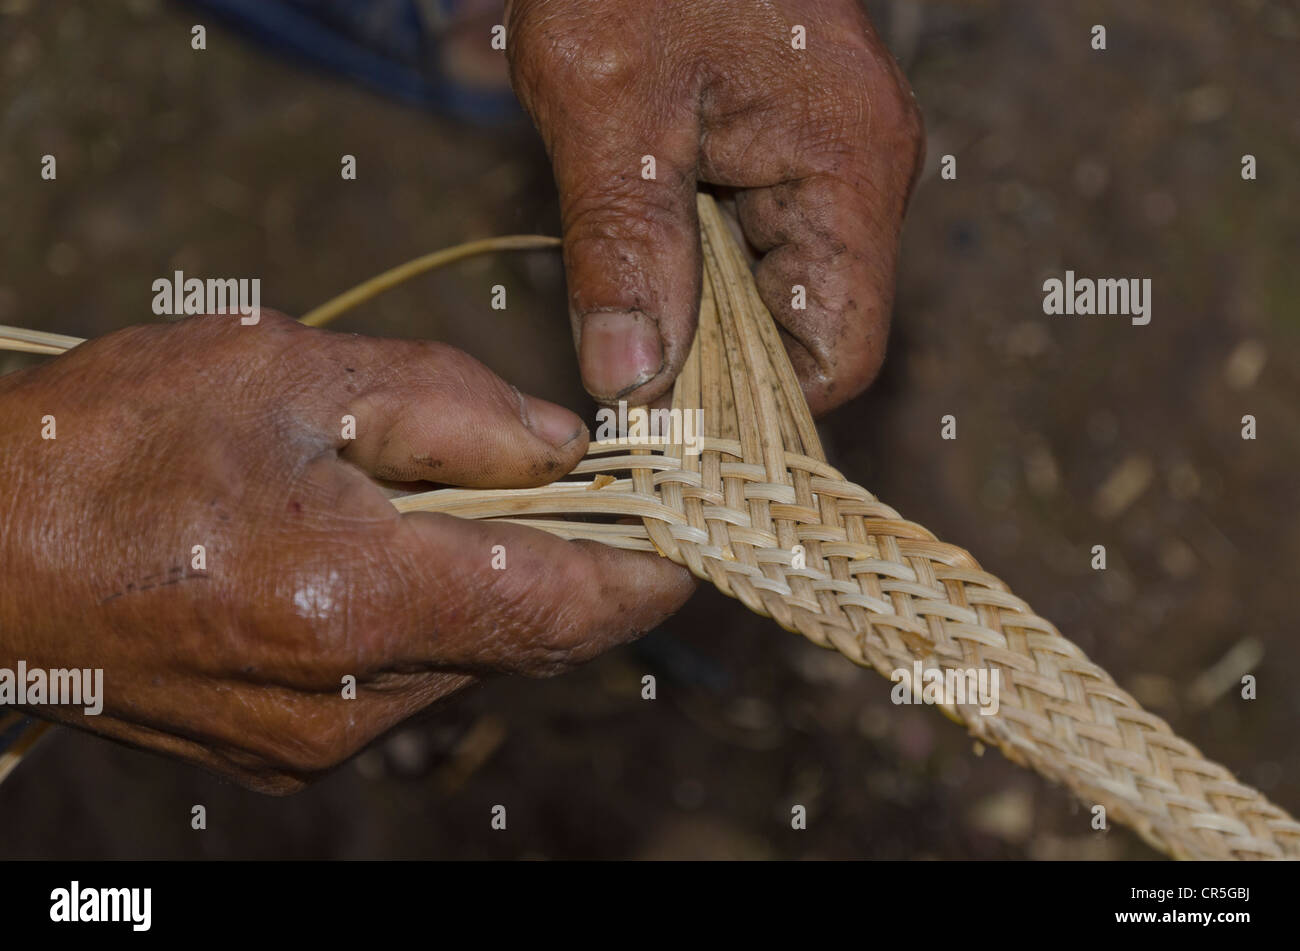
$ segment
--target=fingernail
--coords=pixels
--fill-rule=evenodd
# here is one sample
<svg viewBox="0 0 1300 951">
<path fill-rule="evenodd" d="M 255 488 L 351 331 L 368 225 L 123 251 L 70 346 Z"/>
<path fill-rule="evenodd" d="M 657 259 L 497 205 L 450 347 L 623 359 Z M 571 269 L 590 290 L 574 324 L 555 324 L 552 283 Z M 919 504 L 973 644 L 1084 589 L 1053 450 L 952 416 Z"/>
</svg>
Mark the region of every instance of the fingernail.
<svg viewBox="0 0 1300 951">
<path fill-rule="evenodd" d="M 597 311 L 585 315 L 581 327 L 579 361 L 584 381 L 590 393 L 600 399 L 616 398 L 647 382 L 660 372 L 664 359 L 663 348 L 657 324 L 640 311 Z"/>
<path fill-rule="evenodd" d="M 526 427 L 548 443 L 557 448 L 563 448 L 576 439 L 585 431 L 586 427 L 576 415 L 562 406 L 534 397 L 521 394 L 522 418 Z"/>
</svg>

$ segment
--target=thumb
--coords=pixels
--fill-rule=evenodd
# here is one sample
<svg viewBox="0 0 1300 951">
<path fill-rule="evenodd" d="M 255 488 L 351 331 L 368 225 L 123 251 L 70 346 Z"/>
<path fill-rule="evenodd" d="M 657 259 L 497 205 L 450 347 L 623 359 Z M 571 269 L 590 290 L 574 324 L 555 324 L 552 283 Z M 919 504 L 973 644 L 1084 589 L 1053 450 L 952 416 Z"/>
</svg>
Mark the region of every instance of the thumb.
<svg viewBox="0 0 1300 951">
<path fill-rule="evenodd" d="M 667 392 L 684 363 L 694 336 L 700 287 L 700 252 L 693 171 L 674 161 L 671 153 L 652 154 L 654 137 L 628 142 L 625 132 L 619 145 L 605 144 L 598 153 L 559 146 L 554 161 L 563 215 L 564 254 L 570 298 L 570 312 L 584 385 L 595 399 L 648 403 Z M 656 179 L 642 178 L 641 169 L 653 161 Z"/>
<path fill-rule="evenodd" d="M 560 198 L 571 319 L 584 385 L 596 400 L 647 403 L 667 392 L 685 360 L 694 334 L 700 286 L 700 249 L 695 200 L 699 129 L 695 97 L 666 94 L 665 88 L 676 89 L 647 58 L 639 41 L 610 43 L 575 60 L 566 47 L 538 33 L 548 28 L 525 17 L 519 26 L 523 38 L 514 62 L 516 90 L 536 121 L 552 161 Z M 589 54 L 600 68 L 590 67 Z"/>
<path fill-rule="evenodd" d="M 452 347 L 432 342 L 381 340 L 343 338 L 343 346 L 379 349 L 381 353 L 353 354 L 354 364 L 380 367 L 372 381 L 361 380 L 357 394 L 347 398 L 345 412 L 355 420 L 353 433 L 335 429 L 340 456 L 377 478 L 398 481 L 424 480 L 470 487 L 513 488 L 547 484 L 571 470 L 582 457 L 588 442 L 587 428 L 576 414 L 555 404 L 521 393 L 472 357 Z"/>
<path fill-rule="evenodd" d="M 651 401 L 667 392 L 685 361 L 694 335 L 700 287 L 700 250 L 695 201 L 694 153 L 683 148 L 674 153 L 671 140 L 678 134 L 635 132 L 624 123 L 610 133 L 570 130 L 555 146 L 553 157 L 563 216 L 564 253 L 570 297 L 570 312 L 584 385 L 596 400 L 627 399 L 638 404 Z"/>
</svg>

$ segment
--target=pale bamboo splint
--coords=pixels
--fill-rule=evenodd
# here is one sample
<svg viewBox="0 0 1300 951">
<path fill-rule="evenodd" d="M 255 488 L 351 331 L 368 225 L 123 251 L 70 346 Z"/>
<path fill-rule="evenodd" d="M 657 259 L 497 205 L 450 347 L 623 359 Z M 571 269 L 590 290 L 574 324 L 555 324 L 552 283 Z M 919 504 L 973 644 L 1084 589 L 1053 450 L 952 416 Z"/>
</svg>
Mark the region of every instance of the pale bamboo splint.
<svg viewBox="0 0 1300 951">
<path fill-rule="evenodd" d="M 887 676 L 920 662 L 927 671 L 998 670 L 1000 677 L 999 711 L 985 717 L 974 702 L 940 707 L 980 742 L 997 747 L 1013 761 L 1071 789 L 1087 805 L 1104 804 L 1109 819 L 1129 825 L 1153 847 L 1177 858 L 1300 858 L 1300 823 L 1173 733 L 1163 720 L 1147 712 L 1107 674 L 962 549 L 941 542 L 828 465 L 796 377 L 744 259 L 711 197 L 698 200 L 705 262 L 698 337 L 673 392 L 674 410 L 704 410 L 703 452 L 693 456 L 682 439 L 631 446 L 612 440 L 594 442 L 569 481 L 524 490 L 442 490 L 394 498 L 400 511 L 430 511 L 523 523 L 566 538 L 587 538 L 620 548 L 659 552 L 782 626 Z M 0 327 L 0 348 L 9 342 L 56 352 L 78 341 Z M 319 324 L 347 308 L 332 302 L 313 314 Z M 640 525 L 613 521 L 614 516 L 640 518 Z M 797 546 L 802 547 L 804 567 L 795 567 Z M 375 285 L 380 290 L 415 272 Z"/>
</svg>

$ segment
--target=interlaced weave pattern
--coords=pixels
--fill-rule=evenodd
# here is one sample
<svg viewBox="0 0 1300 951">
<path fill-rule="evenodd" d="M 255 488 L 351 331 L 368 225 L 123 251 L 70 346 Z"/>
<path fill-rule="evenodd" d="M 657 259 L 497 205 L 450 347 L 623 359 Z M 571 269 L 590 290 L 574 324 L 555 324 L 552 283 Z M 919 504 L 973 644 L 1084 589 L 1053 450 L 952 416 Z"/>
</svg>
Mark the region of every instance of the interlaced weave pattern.
<svg viewBox="0 0 1300 951">
<path fill-rule="evenodd" d="M 617 440 L 595 441 L 571 480 L 536 489 L 498 491 L 449 489 L 394 498 L 395 507 L 522 523 L 568 538 L 588 538 L 616 547 L 660 553 L 782 626 L 887 676 L 920 663 L 926 672 L 996 671 L 1000 676 L 997 713 L 985 716 L 974 702 L 941 706 L 982 743 L 998 747 L 1011 760 L 1071 789 L 1087 805 L 1104 804 L 1108 818 L 1129 825 L 1153 847 L 1177 858 L 1215 859 L 1300 858 L 1300 823 L 1173 733 L 1164 721 L 1145 710 L 1107 674 L 962 549 L 939 541 L 828 465 L 796 376 L 739 249 L 709 196 L 699 200 L 705 269 L 698 337 L 673 393 L 674 410 L 704 410 L 702 452 L 690 454 L 683 439 L 628 445 Z M 355 303 L 430 267 L 486 249 L 547 246 L 555 240 L 527 237 L 481 242 L 429 256 L 390 271 L 304 317 L 304 323 L 323 324 Z M 0 347 L 56 354 L 80 342 L 75 338 L 2 327 Z M 0 754 L 1 780 L 45 727 L 25 728 L 13 714 L 0 716 L 0 732 L 24 731 L 16 746 Z"/>
<path fill-rule="evenodd" d="M 705 273 L 698 338 L 672 397 L 674 409 L 704 408 L 706 437 L 700 455 L 687 454 L 683 442 L 631 449 L 615 440 L 595 443 L 574 474 L 598 479 L 512 491 L 444 490 L 395 499 L 398 508 L 516 521 L 571 538 L 588 538 L 627 549 L 655 550 L 782 626 L 887 676 L 898 669 L 999 670 L 998 713 L 983 716 L 975 702 L 943 706 L 945 714 L 1016 762 L 1068 787 L 1087 805 L 1103 804 L 1109 819 L 1127 824 L 1154 847 L 1176 858 L 1300 858 L 1300 823 L 1175 734 L 1163 720 L 1147 712 L 1102 669 L 962 549 L 939 541 L 828 465 L 794 372 L 744 259 L 711 198 L 700 196 Z M 556 516 L 636 516 L 640 525 L 552 518 Z M 796 567 L 795 546 L 803 546 L 805 567 Z"/>
</svg>

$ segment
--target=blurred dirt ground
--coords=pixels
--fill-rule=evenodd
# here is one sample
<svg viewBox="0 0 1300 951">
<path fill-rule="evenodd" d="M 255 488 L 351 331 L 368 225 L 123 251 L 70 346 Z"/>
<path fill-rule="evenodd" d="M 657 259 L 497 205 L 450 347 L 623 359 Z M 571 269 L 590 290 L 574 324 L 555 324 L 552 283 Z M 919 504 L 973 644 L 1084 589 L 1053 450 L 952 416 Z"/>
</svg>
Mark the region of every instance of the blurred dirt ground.
<svg viewBox="0 0 1300 951">
<path fill-rule="evenodd" d="M 1300 669 L 1295 592 L 1300 584 L 1300 285 L 1300 186 L 1296 178 L 1300 131 L 1300 14 L 1290 2 L 897 2 L 871 5 L 927 113 L 929 164 L 906 227 L 891 355 L 879 385 L 823 424 L 834 463 L 905 514 L 971 551 L 1181 733 L 1292 811 L 1300 810 Z M 978 757 L 964 733 L 932 710 L 893 707 L 886 681 L 808 645 L 713 592 L 701 592 L 682 613 L 644 641 L 554 681 L 497 680 L 445 703 L 294 798 L 263 798 L 191 768 L 62 729 L 0 788 L 0 857 L 1147 858 L 1154 854 L 1123 829 L 1098 834 L 1066 794 L 990 752 Z M 530 126 L 484 131 L 441 121 L 267 54 L 211 23 L 206 53 L 189 49 L 193 11 L 164 3 L 0 2 L 0 321 L 89 336 L 150 319 L 151 281 L 172 271 L 261 276 L 264 303 L 294 314 L 411 256 L 474 237 L 558 229 L 550 171 Z M 525 389 L 592 412 L 577 381 L 557 255 L 535 254 L 472 262 L 393 291 L 345 324 L 376 335 L 437 337 L 464 348 Z M 1069 267 L 1083 276 L 1151 277 L 1155 317 L 1147 328 L 1116 318 L 1045 318 L 1040 282 Z M 1259 699 L 1242 702 L 1233 686 L 1245 671 L 1258 675 Z M 510 310 L 490 311 L 487 287 L 508 284 Z M 489 830 L 489 809 L 507 804 L 509 831 Z M 358 156 L 358 181 L 340 180 L 339 156 Z M 58 182 L 38 179 L 44 153 L 58 156 Z M 1258 157 L 1259 181 L 1240 180 L 1241 154 Z M 1091 545 L 1107 545 L 1109 570 L 1089 570 Z M 958 440 L 940 441 L 939 417 L 957 415 Z M 944 152 L 958 156 L 957 181 L 937 177 Z M 658 701 L 639 699 L 642 674 L 658 676 Z M 190 831 L 193 803 L 207 806 L 208 831 Z M 807 831 L 789 829 L 793 803 L 808 807 Z M 1087 45 L 1094 23 L 1108 27 L 1105 53 Z M 1241 416 L 1258 418 L 1258 440 L 1240 439 Z M 35 359 L 0 354 L 4 372 Z"/>
</svg>

